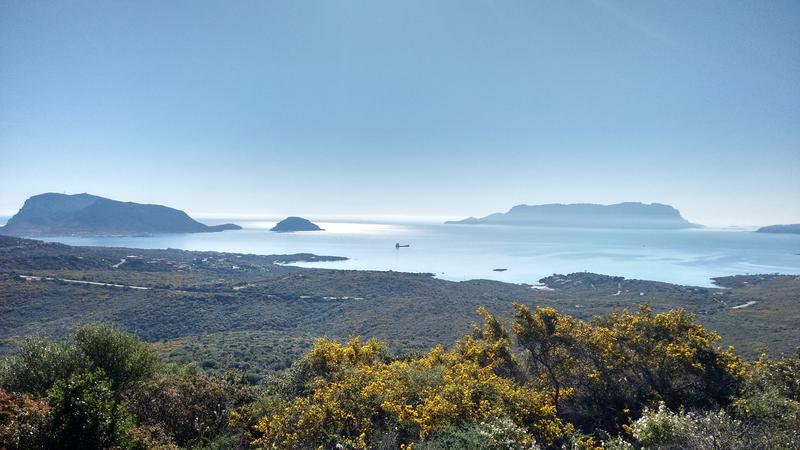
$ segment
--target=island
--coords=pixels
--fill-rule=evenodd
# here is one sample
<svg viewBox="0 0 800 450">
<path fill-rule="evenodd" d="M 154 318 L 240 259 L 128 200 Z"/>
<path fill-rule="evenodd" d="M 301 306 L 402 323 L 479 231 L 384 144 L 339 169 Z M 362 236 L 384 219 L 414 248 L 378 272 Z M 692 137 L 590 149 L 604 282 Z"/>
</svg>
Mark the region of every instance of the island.
<svg viewBox="0 0 800 450">
<path fill-rule="evenodd" d="M 800 234 L 800 224 L 786 224 L 784 225 L 775 225 L 767 226 L 759 228 L 756 232 L 761 233 L 789 234 Z"/>
<path fill-rule="evenodd" d="M 463 220 L 444 222 L 448 224 L 483 224 L 558 227 L 649 229 L 683 229 L 700 227 L 683 218 L 678 210 L 668 205 L 656 203 L 648 204 L 636 202 L 626 202 L 611 205 L 591 204 L 563 204 L 521 205 L 515 206 L 505 213 L 495 213 L 482 218 L 471 217 Z"/>
<path fill-rule="evenodd" d="M 24 237 L 81 235 L 86 236 L 120 236 L 179 233 L 217 232 L 227 230 L 241 229 L 239 225 L 229 224 L 210 226 L 196 221 L 183 211 L 161 205 L 124 202 L 85 193 L 71 195 L 55 193 L 45 193 L 28 198 L 21 209 L 0 230 L 0 234 Z"/>
<path fill-rule="evenodd" d="M 308 220 L 300 217 L 290 216 L 276 224 L 270 231 L 279 232 L 288 232 L 311 231 L 324 231 L 322 228 Z"/>
</svg>

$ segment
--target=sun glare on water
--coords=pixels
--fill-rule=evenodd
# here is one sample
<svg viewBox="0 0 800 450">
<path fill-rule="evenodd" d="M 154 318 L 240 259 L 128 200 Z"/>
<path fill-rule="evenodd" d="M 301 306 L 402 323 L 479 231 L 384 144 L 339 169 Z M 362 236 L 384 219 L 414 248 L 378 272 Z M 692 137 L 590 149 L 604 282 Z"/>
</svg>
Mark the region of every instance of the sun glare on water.
<svg viewBox="0 0 800 450">
<path fill-rule="evenodd" d="M 357 222 L 314 222 L 325 231 L 325 234 L 362 235 L 402 234 L 409 231 L 401 225 L 391 224 L 369 223 Z M 275 226 L 277 221 L 260 221 L 253 221 L 239 222 L 245 229 L 262 230 L 268 230 Z"/>
<path fill-rule="evenodd" d="M 406 231 L 402 226 L 387 224 L 363 223 L 341 222 L 321 222 L 317 224 L 327 232 L 335 234 L 372 234 L 376 235 L 385 234 L 397 234 Z"/>
</svg>

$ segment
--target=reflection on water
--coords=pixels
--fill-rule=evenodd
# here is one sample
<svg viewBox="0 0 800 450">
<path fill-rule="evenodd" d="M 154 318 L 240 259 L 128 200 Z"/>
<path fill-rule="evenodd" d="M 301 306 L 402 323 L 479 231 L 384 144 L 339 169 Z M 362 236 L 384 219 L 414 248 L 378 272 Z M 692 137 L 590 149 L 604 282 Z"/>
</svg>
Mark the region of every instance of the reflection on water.
<svg viewBox="0 0 800 450">
<path fill-rule="evenodd" d="M 321 222 L 317 224 L 326 231 L 330 233 L 351 235 L 366 234 L 384 235 L 388 234 L 397 235 L 403 235 L 408 229 L 401 226 L 390 225 L 386 224 L 354 223 Z"/>
<path fill-rule="evenodd" d="M 57 237 L 50 240 L 76 245 L 120 246 L 138 248 L 172 248 L 264 254 L 311 253 L 349 257 L 348 261 L 301 264 L 305 266 L 347 269 L 389 270 L 433 273 L 442 278 L 458 281 L 478 278 L 530 283 L 553 273 L 589 271 L 635 278 L 708 286 L 710 277 L 746 273 L 800 273 L 800 236 L 765 234 L 739 231 L 703 230 L 658 231 L 539 228 L 502 226 L 348 222 L 319 222 L 325 232 L 279 233 L 269 232 L 275 221 L 233 221 L 243 226 L 244 230 L 216 233 L 96 238 Z M 410 248 L 394 248 L 397 242 L 410 244 Z M 231 220 L 214 220 L 207 223 L 223 223 Z M 496 268 L 509 269 L 497 273 Z"/>
<path fill-rule="evenodd" d="M 401 226 L 389 224 L 367 223 L 345 222 L 318 222 L 314 222 L 329 234 L 343 234 L 347 235 L 364 234 L 385 234 L 389 233 L 396 234 L 402 234 L 406 229 Z M 241 225 L 247 229 L 252 230 L 268 230 L 275 226 L 276 221 L 238 221 L 230 220 Z M 218 220 L 204 220 L 203 223 L 213 224 L 217 224 Z"/>
</svg>

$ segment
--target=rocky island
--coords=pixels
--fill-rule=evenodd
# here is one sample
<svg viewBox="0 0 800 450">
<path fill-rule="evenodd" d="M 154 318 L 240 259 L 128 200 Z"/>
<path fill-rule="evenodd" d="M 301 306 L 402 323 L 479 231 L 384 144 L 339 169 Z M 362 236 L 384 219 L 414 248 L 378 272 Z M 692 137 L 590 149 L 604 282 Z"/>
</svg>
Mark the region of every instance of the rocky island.
<svg viewBox="0 0 800 450">
<path fill-rule="evenodd" d="M 787 224 L 785 225 L 775 225 L 767 226 L 759 228 L 756 232 L 761 233 L 791 234 L 800 234 L 800 224 Z"/>
<path fill-rule="evenodd" d="M 322 228 L 308 220 L 300 217 L 291 216 L 277 223 L 270 231 L 279 232 L 288 232 L 311 231 L 324 231 Z"/>
<path fill-rule="evenodd" d="M 85 193 L 72 195 L 53 193 L 47 193 L 29 197 L 17 214 L 12 217 L 4 227 L 0 227 L 0 234 L 25 237 L 81 235 L 88 236 L 130 235 L 179 233 L 217 232 L 227 230 L 241 229 L 239 225 L 229 224 L 209 226 L 196 221 L 183 211 L 160 205 L 122 202 Z"/>
<path fill-rule="evenodd" d="M 589 204 L 565 204 L 521 205 L 515 206 L 505 213 L 495 213 L 482 218 L 471 217 L 463 220 L 445 222 L 449 224 L 489 224 L 591 228 L 663 229 L 674 229 L 695 228 L 700 226 L 691 223 L 682 217 L 679 211 L 671 206 L 657 203 L 649 204 L 634 202 L 627 202 L 611 205 Z"/>
</svg>

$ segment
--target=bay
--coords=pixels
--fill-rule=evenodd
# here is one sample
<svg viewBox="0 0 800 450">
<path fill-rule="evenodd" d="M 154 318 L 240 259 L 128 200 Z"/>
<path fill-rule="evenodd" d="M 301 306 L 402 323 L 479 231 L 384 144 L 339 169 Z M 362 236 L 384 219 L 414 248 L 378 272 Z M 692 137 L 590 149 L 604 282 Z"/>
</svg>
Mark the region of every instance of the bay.
<svg viewBox="0 0 800 450">
<path fill-rule="evenodd" d="M 346 261 L 297 264 L 302 266 L 338 269 L 381 270 L 430 273 L 447 280 L 487 279 L 518 283 L 536 283 L 540 278 L 556 273 L 589 272 L 697 286 L 712 286 L 711 277 L 741 274 L 768 273 L 800 274 L 800 235 L 763 234 L 739 230 L 715 229 L 661 230 L 633 230 L 525 227 L 486 225 L 448 225 L 422 222 L 346 221 L 317 222 L 325 232 L 277 233 L 268 231 L 277 220 L 251 220 L 221 219 L 203 221 L 210 224 L 232 222 L 242 225 L 242 230 L 208 233 L 120 237 L 91 237 L 57 236 L 42 239 L 72 245 L 105 246 L 140 248 L 168 248 L 261 254 L 309 253 L 348 257 Z M 410 246 L 397 249 L 397 243 Z"/>
</svg>

